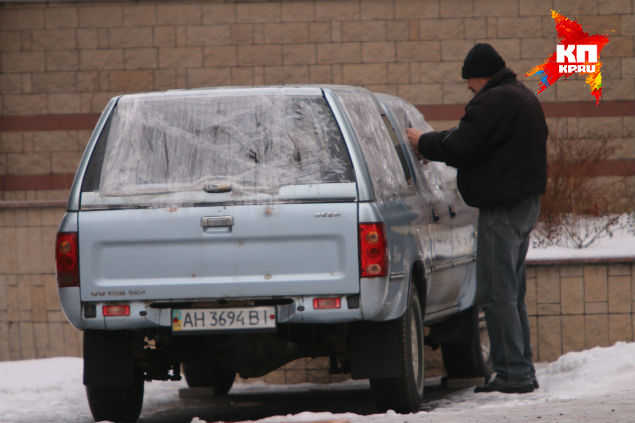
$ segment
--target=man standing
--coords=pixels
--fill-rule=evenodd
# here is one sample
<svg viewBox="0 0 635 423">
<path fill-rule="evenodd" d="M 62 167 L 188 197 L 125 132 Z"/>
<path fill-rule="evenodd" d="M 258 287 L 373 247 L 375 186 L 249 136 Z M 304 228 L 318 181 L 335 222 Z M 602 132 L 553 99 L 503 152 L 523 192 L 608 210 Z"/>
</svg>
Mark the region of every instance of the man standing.
<svg viewBox="0 0 635 423">
<path fill-rule="evenodd" d="M 540 195 L 546 191 L 546 143 L 548 131 L 543 111 L 537 98 L 531 91 L 516 79 L 516 74 L 505 66 L 505 62 L 490 44 L 477 44 L 467 53 L 462 70 L 462 77 L 467 80 L 467 87 L 476 94 L 465 108 L 465 113 L 457 127 L 445 131 L 425 133 L 413 128 L 408 129 L 408 138 L 413 149 L 429 160 L 442 161 L 458 169 L 457 182 L 459 190 L 468 205 L 479 208 L 476 269 L 477 277 L 477 299 L 485 314 L 491 346 L 491 354 L 497 378 L 474 390 L 480 392 L 524 393 L 534 391 L 538 386 L 532 361 L 529 324 L 525 303 L 526 282 L 525 261 L 529 243 L 529 234 L 536 222 L 540 211 Z"/>
</svg>

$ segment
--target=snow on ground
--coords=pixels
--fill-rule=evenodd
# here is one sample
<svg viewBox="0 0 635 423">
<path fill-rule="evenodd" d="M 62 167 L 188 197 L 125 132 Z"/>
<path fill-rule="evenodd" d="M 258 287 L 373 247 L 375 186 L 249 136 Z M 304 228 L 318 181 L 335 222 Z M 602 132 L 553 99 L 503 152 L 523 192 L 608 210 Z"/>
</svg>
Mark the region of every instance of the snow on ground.
<svg viewBox="0 0 635 423">
<path fill-rule="evenodd" d="M 475 408 L 508 407 L 524 404 L 528 405 L 557 400 L 569 400 L 595 397 L 597 394 L 635 392 L 635 343 L 618 342 L 612 347 L 598 347 L 580 352 L 571 352 L 562 356 L 556 361 L 548 364 L 540 363 L 536 366 L 540 388 L 532 393 L 524 395 L 508 395 L 499 393 L 484 395 L 474 394 L 471 389 L 463 390 L 448 398 L 444 398 L 438 406 L 446 410 L 458 410 Z"/>
<path fill-rule="evenodd" d="M 509 395 L 497 393 L 475 394 L 472 388 L 463 389 L 425 404 L 428 411 L 408 416 L 407 421 L 427 421 L 431 418 L 442 418 L 463 411 L 485 414 L 494 409 L 530 408 L 561 400 L 577 400 L 609 395 L 624 398 L 635 398 L 635 343 L 620 342 L 610 347 L 598 347 L 580 352 L 567 353 L 552 363 L 540 363 L 537 367 L 537 373 L 541 386 L 539 390 L 523 395 Z M 92 422 L 82 383 L 82 360 L 75 358 L 51 358 L 0 363 L 0 422 L 68 422 L 77 423 Z M 377 422 L 405 420 L 392 412 L 380 415 L 364 416 L 354 414 L 306 413 L 265 418 L 261 422 L 301 422 L 340 419 L 356 422 L 369 421 Z M 166 403 L 179 401 L 179 389 L 185 387 L 185 382 L 157 382 L 147 383 L 144 404 L 144 414 Z M 298 391 L 313 389 L 348 389 L 363 386 L 363 380 L 331 385 L 302 384 L 298 385 L 237 385 L 233 388 L 232 393 L 252 392 L 256 390 L 265 392 Z M 199 418 L 191 421 L 203 423 Z"/>
<path fill-rule="evenodd" d="M 445 414 L 461 411 L 469 411 L 475 413 L 487 413 L 490 409 L 515 408 L 522 406 L 532 406 L 560 400 L 574 400 L 597 397 L 599 395 L 611 395 L 626 394 L 635 399 L 635 343 L 620 342 L 611 347 L 598 347 L 580 352 L 567 353 L 552 363 L 540 363 L 536 366 L 540 388 L 532 393 L 520 395 L 511 395 L 499 393 L 475 394 L 472 387 L 458 391 L 440 400 L 427 402 L 425 407 L 433 411 L 419 413 L 409 416 L 408 421 L 425 421 L 434 416 L 441 417 Z M 340 419 L 352 422 L 370 421 L 383 422 L 395 421 L 396 414 L 390 411 L 384 415 L 362 416 L 353 414 L 305 413 L 294 415 L 271 417 L 261 422 L 299 422 Z"/>
<path fill-rule="evenodd" d="M 87 402 L 82 380 L 83 368 L 83 360 L 78 358 L 61 357 L 44 359 L 0 362 L 0 418 L 0 422 L 67 422 L 80 423 L 93 421 Z M 151 408 L 161 403 L 178 399 L 178 389 L 186 386 L 184 382 L 170 383 L 165 382 L 153 383 L 146 384 L 146 394 L 144 398 L 144 408 Z"/>
</svg>

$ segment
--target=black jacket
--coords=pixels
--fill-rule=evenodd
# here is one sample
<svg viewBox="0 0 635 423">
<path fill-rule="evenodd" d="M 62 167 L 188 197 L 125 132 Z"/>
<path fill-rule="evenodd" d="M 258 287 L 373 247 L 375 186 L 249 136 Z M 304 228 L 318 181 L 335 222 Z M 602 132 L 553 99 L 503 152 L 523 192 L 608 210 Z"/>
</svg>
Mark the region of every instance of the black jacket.
<svg viewBox="0 0 635 423">
<path fill-rule="evenodd" d="M 458 170 L 457 182 L 459 190 L 465 202 L 474 207 L 509 205 L 528 195 L 545 193 L 546 183 L 546 143 L 548 131 L 542 108 L 536 96 L 526 87 L 516 79 L 516 75 L 510 68 L 504 68 L 495 74 L 465 107 L 465 113 L 457 127 L 446 131 L 426 133 L 419 138 L 418 151 L 429 160 L 445 162 Z"/>
</svg>

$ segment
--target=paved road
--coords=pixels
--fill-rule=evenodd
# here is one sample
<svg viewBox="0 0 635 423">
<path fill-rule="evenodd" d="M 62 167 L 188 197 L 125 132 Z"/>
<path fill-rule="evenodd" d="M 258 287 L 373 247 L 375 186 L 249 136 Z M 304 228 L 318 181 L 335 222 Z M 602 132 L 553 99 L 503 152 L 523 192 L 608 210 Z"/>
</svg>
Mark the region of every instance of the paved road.
<svg viewBox="0 0 635 423">
<path fill-rule="evenodd" d="M 353 413 L 362 416 L 376 414 L 377 410 L 371 400 L 368 387 L 359 385 L 335 390 L 308 390 L 297 392 L 283 390 L 276 392 L 249 392 L 233 393 L 223 398 L 213 398 L 203 389 L 181 389 L 180 399 L 152 410 L 144 410 L 139 423 L 190 423 L 194 416 L 209 422 L 223 421 L 234 422 L 263 419 L 268 417 L 307 412 Z M 431 411 L 435 402 L 454 392 L 457 388 L 442 387 L 436 380 L 426 386 L 425 399 L 421 407 L 421 411 Z"/>
<path fill-rule="evenodd" d="M 367 389 L 356 388 L 340 391 L 321 391 L 287 392 L 249 393 L 231 394 L 222 398 L 208 398 L 204 394 L 190 393 L 181 396 L 180 400 L 163 406 L 159 409 L 147 414 L 144 410 L 139 423 L 190 423 L 193 417 L 198 417 L 203 420 L 211 422 L 219 421 L 232 422 L 251 420 L 257 420 L 272 416 L 280 415 L 295 414 L 307 411 L 318 412 L 326 411 L 336 413 L 345 413 L 350 412 L 362 415 L 372 414 L 377 412 L 369 398 L 369 393 Z"/>
<path fill-rule="evenodd" d="M 611 393 L 599 392 L 597 396 L 591 398 L 564 400 L 531 400 L 529 396 L 512 395 L 473 404 L 471 398 L 461 410 L 451 406 L 461 401 L 461 395 L 452 395 L 462 386 L 444 387 L 437 384 L 426 387 L 426 398 L 422 404 L 420 413 L 408 415 L 399 415 L 392 413 L 378 414 L 370 399 L 368 390 L 359 386 L 334 390 L 307 390 L 300 392 L 285 391 L 251 392 L 234 393 L 222 398 L 209 398 L 203 393 L 185 389 L 179 399 L 152 410 L 144 410 L 139 423 L 190 423 L 195 416 L 206 422 L 240 422 L 264 419 L 274 416 L 283 416 L 305 412 L 353 413 L 337 419 L 330 417 L 304 418 L 305 422 L 336 423 L 549 423 L 635 423 L 635 392 L 620 391 Z M 277 418 L 276 422 L 297 420 Z"/>
</svg>

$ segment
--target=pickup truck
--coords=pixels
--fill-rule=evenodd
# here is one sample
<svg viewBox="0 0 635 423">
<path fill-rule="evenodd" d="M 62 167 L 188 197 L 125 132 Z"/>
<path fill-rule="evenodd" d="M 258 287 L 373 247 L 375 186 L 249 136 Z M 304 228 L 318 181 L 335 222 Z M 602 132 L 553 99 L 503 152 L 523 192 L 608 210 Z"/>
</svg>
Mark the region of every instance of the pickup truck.
<svg viewBox="0 0 635 423">
<path fill-rule="evenodd" d="M 216 395 L 227 395 L 237 374 L 244 378 L 261 376 L 300 357 L 330 356 L 331 371 L 349 373 L 353 379 L 370 379 L 370 393 L 379 410 L 417 411 L 424 396 L 424 345 L 441 346 L 448 377 L 488 376 L 489 372 L 487 330 L 475 299 L 475 210 L 467 207 L 456 190 L 456 172 L 443 164 L 419 161 L 408 147 L 405 128 L 431 129 L 417 109 L 403 99 L 354 86 L 235 87 L 185 90 L 125 95 L 113 98 L 102 113 L 78 167 L 55 245 L 60 304 L 70 324 L 84 332 L 84 379 L 89 405 L 95 419 L 134 423 L 141 413 L 145 381 L 186 379 L 189 385 L 212 387 Z"/>
</svg>

